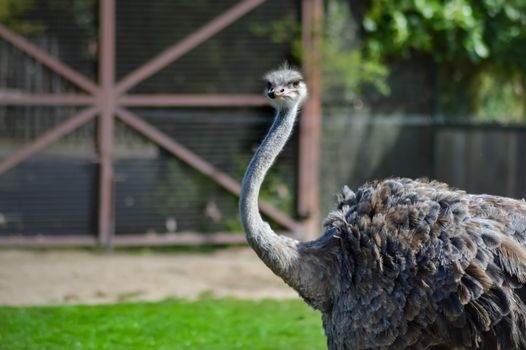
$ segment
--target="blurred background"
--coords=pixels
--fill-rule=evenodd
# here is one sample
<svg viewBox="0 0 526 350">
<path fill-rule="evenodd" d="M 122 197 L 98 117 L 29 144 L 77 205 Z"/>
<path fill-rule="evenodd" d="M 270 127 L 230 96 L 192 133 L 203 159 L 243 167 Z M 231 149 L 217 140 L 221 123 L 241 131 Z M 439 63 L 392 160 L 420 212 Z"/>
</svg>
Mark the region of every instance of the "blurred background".
<svg viewBox="0 0 526 350">
<path fill-rule="evenodd" d="M 523 198 L 526 191 L 525 142 L 526 91 L 526 3 L 522 0 L 392 0 L 286 0 L 204 0 L 184 1 L 162 0 L 0 0 L 0 245 L 144 245 L 242 242 L 236 192 L 248 161 L 270 125 L 273 113 L 261 96 L 261 75 L 286 61 L 303 68 L 311 88 L 311 97 L 291 141 L 268 177 L 261 197 L 276 209 L 265 214 L 279 230 L 291 232 L 307 226 L 313 237 L 320 229 L 320 221 L 332 207 L 340 187 L 345 184 L 354 189 L 366 181 L 392 176 L 429 177 L 472 192 Z"/>
<path fill-rule="evenodd" d="M 430 177 L 471 192 L 525 198 L 526 187 L 526 61 L 526 0 L 0 0 L 0 287 L 0 349 L 171 349 L 186 350 L 279 349 L 314 350 L 326 347 L 319 314 L 308 307 L 245 246 L 237 211 L 239 185 L 249 160 L 271 124 L 274 112 L 263 99 L 263 74 L 286 62 L 301 68 L 311 91 L 293 136 L 266 179 L 261 193 L 262 213 L 277 231 L 309 239 L 320 235 L 322 218 L 330 211 L 343 184 L 355 189 L 366 181 L 394 176 Z"/>
</svg>

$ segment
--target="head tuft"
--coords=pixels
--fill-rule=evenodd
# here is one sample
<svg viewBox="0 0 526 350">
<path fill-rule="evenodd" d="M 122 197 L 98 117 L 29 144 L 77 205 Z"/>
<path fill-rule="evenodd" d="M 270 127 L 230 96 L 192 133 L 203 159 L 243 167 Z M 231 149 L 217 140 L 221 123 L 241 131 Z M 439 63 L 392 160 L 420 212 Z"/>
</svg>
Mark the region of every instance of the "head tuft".
<svg viewBox="0 0 526 350">
<path fill-rule="evenodd" d="M 273 106 L 278 109 L 290 108 L 297 104 L 301 105 L 307 96 L 308 92 L 303 76 L 298 70 L 290 68 L 286 63 L 276 70 L 268 72 L 263 78 L 266 83 L 265 95 L 270 101 Z"/>
</svg>

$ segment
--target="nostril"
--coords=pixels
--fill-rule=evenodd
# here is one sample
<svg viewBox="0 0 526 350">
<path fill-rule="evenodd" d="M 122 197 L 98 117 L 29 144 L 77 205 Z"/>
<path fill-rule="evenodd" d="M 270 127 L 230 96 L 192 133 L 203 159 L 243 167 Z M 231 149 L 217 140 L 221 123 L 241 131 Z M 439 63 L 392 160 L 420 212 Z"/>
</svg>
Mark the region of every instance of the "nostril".
<svg viewBox="0 0 526 350">
<path fill-rule="evenodd" d="M 286 90 L 283 88 L 279 91 L 282 93 Z"/>
</svg>

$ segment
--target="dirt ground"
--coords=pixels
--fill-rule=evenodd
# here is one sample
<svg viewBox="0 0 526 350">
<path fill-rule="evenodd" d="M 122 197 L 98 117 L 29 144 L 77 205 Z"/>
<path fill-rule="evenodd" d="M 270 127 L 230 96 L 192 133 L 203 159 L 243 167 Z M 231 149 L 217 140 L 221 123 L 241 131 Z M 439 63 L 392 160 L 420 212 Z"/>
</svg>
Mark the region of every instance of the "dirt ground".
<svg viewBox="0 0 526 350">
<path fill-rule="evenodd" d="M 27 250 L 0 250 L 0 305 L 39 305 L 93 303 L 106 303 L 137 300 L 153 301 L 173 297 L 194 299 L 204 295 L 221 297 L 226 296 L 255 299 L 262 298 L 294 298 L 298 295 L 271 273 L 249 248 L 232 248 L 205 253 L 155 252 L 114 252 L 110 253 L 70 250 L 35 251 Z"/>
</svg>

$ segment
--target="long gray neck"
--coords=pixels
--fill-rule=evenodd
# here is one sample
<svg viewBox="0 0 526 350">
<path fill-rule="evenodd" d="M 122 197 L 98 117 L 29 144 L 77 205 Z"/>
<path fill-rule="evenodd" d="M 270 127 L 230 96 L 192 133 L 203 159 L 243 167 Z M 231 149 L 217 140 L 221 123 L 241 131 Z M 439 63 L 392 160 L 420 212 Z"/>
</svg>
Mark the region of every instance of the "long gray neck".
<svg viewBox="0 0 526 350">
<path fill-rule="evenodd" d="M 265 264 L 277 274 L 286 280 L 290 277 L 290 270 L 297 257 L 297 241 L 276 234 L 267 222 L 263 221 L 258 208 L 258 199 L 262 183 L 268 171 L 277 157 L 284 147 L 292 131 L 298 109 L 298 104 L 287 110 L 279 110 L 269 131 L 250 163 L 243 179 L 240 197 L 240 217 L 248 242 Z"/>
</svg>

